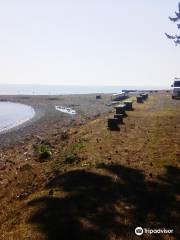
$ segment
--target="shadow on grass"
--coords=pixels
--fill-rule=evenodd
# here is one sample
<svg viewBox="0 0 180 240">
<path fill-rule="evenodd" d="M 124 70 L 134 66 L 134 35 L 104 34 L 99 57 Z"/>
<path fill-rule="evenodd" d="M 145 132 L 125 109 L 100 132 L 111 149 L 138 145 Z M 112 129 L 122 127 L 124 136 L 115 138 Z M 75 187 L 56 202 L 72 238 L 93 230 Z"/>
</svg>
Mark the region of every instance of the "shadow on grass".
<svg viewBox="0 0 180 240">
<path fill-rule="evenodd" d="M 54 189 L 54 195 L 38 198 L 28 203 L 32 206 L 38 206 L 39 210 L 29 219 L 30 223 L 36 224 L 42 232 L 46 235 L 47 239 L 66 239 L 88 240 L 115 239 L 138 239 L 134 233 L 134 228 L 138 226 L 149 228 L 164 228 L 177 230 L 178 218 L 178 203 L 176 197 L 178 193 L 179 172 L 178 168 L 171 166 L 167 167 L 167 174 L 163 176 L 157 181 L 152 181 L 146 180 L 144 175 L 141 171 L 119 165 L 108 165 L 110 166 L 99 167 L 103 170 L 101 174 L 80 170 L 75 170 L 58 176 L 47 185 L 47 189 Z M 162 239 L 166 235 L 159 234 L 155 235 L 143 235 L 143 239 Z M 58 197 L 58 191 L 62 191 L 66 193 L 64 197 Z M 179 239 L 176 231 L 176 235 L 175 239 Z"/>
<path fill-rule="evenodd" d="M 120 123 L 116 126 L 111 126 L 113 127 L 109 126 L 106 128 L 110 131 L 120 131 L 120 126 L 119 128 L 120 124 Z"/>
</svg>

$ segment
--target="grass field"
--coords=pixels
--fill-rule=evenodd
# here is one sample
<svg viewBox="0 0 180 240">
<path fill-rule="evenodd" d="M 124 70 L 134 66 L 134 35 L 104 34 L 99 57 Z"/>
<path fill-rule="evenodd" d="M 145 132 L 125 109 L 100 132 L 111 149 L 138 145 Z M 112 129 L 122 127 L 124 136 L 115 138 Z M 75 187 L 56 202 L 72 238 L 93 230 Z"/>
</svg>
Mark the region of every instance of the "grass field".
<svg viewBox="0 0 180 240">
<path fill-rule="evenodd" d="M 72 128 L 60 134 L 44 134 L 42 139 L 37 139 L 35 143 L 29 142 L 25 143 L 19 148 L 4 149 L 4 157 L 9 164 L 7 169 L 0 168 L 0 173 L 6 172 L 6 178 L 1 178 L 2 187 L 0 191 L 0 235 L 2 240 L 15 239 L 19 240 L 23 239 L 42 240 L 48 239 L 53 240 L 65 239 L 90 240 L 99 240 L 103 239 L 112 240 L 140 239 L 135 235 L 134 230 L 137 226 L 153 229 L 165 228 L 174 230 L 173 234 L 169 235 L 163 234 L 145 234 L 140 237 L 144 239 L 180 239 L 179 229 L 179 202 L 180 198 L 179 191 L 180 170 L 179 166 L 180 154 L 179 142 L 180 138 L 180 100 L 171 100 L 170 93 L 161 92 L 150 95 L 149 99 L 143 104 L 133 103 L 134 110 L 127 113 L 124 124 L 120 126 L 120 131 L 108 131 L 107 126 L 107 118 L 113 115 L 113 111 L 89 122 L 84 125 Z M 34 150 L 40 142 L 53 154 L 43 161 L 39 161 L 37 154 Z"/>
</svg>

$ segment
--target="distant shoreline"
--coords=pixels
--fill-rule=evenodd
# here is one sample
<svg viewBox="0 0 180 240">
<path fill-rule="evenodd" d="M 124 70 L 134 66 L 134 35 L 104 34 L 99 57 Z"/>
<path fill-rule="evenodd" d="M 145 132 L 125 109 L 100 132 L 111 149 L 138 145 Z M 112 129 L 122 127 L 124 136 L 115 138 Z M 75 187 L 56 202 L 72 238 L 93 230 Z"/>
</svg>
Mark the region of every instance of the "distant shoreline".
<svg viewBox="0 0 180 240">
<path fill-rule="evenodd" d="M 4 133 L 1 133 L 0 144 L 0 148 L 6 147 L 19 142 L 24 142 L 26 138 L 30 138 L 33 136 L 51 132 L 56 128 L 61 129 L 67 128 L 84 124 L 88 121 L 107 113 L 112 110 L 111 102 L 111 98 L 112 94 L 101 94 L 101 99 L 99 100 L 96 99 L 96 94 L 73 94 L 69 95 L 0 95 L 0 100 L 21 103 L 33 107 L 35 112 L 35 116 L 31 119 L 22 124 L 15 127 Z M 78 113 L 74 115 L 67 114 L 56 110 L 54 106 L 62 106 L 72 108 Z M 136 95 L 138 93 L 133 93 L 132 95 Z"/>
<path fill-rule="evenodd" d="M 16 84 L 0 84 L 0 95 L 24 95 L 22 96 L 29 95 L 59 95 L 66 95 L 93 94 L 110 94 L 119 92 L 123 90 L 136 90 L 140 91 L 159 90 L 167 90 L 171 89 L 165 86 L 149 86 L 145 87 L 135 86 L 78 86 L 74 85 L 70 86 L 66 85 L 44 85 Z"/>
</svg>

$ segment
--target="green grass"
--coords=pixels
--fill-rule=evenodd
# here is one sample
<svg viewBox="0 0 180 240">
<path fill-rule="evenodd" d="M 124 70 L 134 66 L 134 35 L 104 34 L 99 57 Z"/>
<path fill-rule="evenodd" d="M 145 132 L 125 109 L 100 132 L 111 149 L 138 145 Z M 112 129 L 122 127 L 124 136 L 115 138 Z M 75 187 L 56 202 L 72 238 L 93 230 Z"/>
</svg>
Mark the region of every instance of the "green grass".
<svg viewBox="0 0 180 240">
<path fill-rule="evenodd" d="M 50 158 L 52 154 L 49 148 L 45 146 L 40 146 L 38 149 L 38 155 L 39 159 L 43 160 L 42 159 L 44 160 L 49 158 L 49 156 Z"/>
</svg>

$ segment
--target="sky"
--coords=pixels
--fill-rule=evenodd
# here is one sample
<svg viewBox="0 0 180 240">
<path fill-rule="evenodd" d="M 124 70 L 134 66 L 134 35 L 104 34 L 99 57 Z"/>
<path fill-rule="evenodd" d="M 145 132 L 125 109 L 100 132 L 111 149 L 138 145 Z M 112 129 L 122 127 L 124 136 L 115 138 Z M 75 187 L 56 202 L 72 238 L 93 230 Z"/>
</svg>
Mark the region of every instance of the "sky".
<svg viewBox="0 0 180 240">
<path fill-rule="evenodd" d="M 168 20 L 168 16 L 174 16 L 174 11 L 178 9 L 178 0 L 160 0 L 156 1 L 148 0 L 37 0 L 26 1 L 22 0 L 0 0 L 0 83 L 25 84 L 44 84 L 67 85 L 108 85 L 131 86 L 155 86 L 170 87 L 173 77 L 180 77 L 180 46 L 176 47 L 174 43 L 165 37 L 164 32 L 171 33 L 176 33 L 177 29 L 175 24 Z"/>
</svg>

